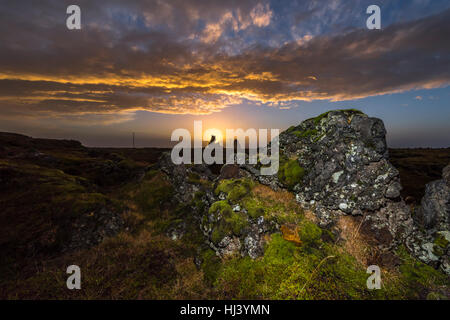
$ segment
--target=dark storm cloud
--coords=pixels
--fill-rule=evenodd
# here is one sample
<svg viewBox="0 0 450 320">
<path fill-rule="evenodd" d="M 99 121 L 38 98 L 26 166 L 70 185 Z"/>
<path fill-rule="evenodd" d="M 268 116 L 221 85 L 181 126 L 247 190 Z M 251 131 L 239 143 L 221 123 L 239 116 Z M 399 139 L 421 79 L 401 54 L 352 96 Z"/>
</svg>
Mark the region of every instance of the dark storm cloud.
<svg viewBox="0 0 450 320">
<path fill-rule="evenodd" d="M 70 2 L 64 1 L 42 1 L 38 2 L 4 1 L 0 6 L 0 29 L 9 31 L 0 34 L 0 110 L 3 115 L 27 114 L 37 116 L 52 114 L 106 114 L 146 110 L 168 113 L 183 113 L 206 114 L 243 101 L 270 103 L 320 99 L 346 100 L 419 88 L 430 88 L 448 85 L 450 81 L 450 25 L 450 10 L 417 20 L 399 24 L 393 24 L 382 30 L 356 29 L 341 35 L 317 35 L 298 40 L 292 39 L 279 45 L 259 45 L 248 41 L 251 36 L 261 36 L 264 29 L 279 42 L 275 22 L 281 19 L 270 5 L 263 1 L 174 1 L 170 2 L 154 1 L 80 1 L 84 28 L 80 31 L 70 31 L 65 28 L 65 9 Z M 301 20 L 318 13 L 315 8 L 303 13 L 293 12 L 294 19 Z"/>
</svg>

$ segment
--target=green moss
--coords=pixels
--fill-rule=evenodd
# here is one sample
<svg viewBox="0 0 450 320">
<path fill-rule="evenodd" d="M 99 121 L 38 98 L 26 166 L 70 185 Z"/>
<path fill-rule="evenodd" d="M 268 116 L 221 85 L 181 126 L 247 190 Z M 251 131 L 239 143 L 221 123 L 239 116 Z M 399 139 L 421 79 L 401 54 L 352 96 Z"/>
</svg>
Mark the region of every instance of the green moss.
<svg viewBox="0 0 450 320">
<path fill-rule="evenodd" d="M 203 212 L 205 210 L 206 206 L 205 202 L 203 200 L 204 195 L 205 197 L 205 192 L 201 191 L 197 191 L 194 195 L 194 198 L 192 203 L 193 205 L 199 212 Z"/>
<path fill-rule="evenodd" d="M 222 269 L 218 275 L 215 285 L 216 289 L 223 295 L 222 298 L 233 299 L 251 299 L 274 298 L 280 281 L 287 275 L 285 268 L 293 262 L 296 249 L 295 245 L 285 240 L 278 234 L 274 234 L 265 251 L 264 258 L 257 260 L 253 260 L 249 257 L 237 258 L 225 262 Z"/>
<path fill-rule="evenodd" d="M 288 160 L 280 163 L 280 167 L 278 173 L 278 179 L 285 185 L 290 189 L 294 187 L 297 184 L 301 182 L 305 174 L 305 170 L 299 164 L 297 160 Z"/>
<path fill-rule="evenodd" d="M 92 226 L 96 227 L 99 222 L 97 213 L 104 208 L 117 212 L 121 208 L 107 196 L 98 192 L 98 189 L 85 178 L 70 175 L 58 169 L 49 168 L 18 162 L 0 161 L 0 175 L 6 188 L 0 197 L 3 220 L 1 228 L 2 240 L 2 254 L 0 258 L 0 273 L 7 277 L 18 275 L 17 270 L 21 270 L 23 264 L 30 263 L 31 257 L 27 248 L 33 248 L 33 259 L 40 259 L 44 256 L 61 254 L 61 250 L 72 241 L 77 224 L 86 224 L 88 229 Z"/>
<path fill-rule="evenodd" d="M 231 229 L 236 236 L 242 235 L 241 234 L 243 229 L 248 226 L 248 222 L 246 217 L 244 213 L 238 212 L 232 212 L 231 216 L 228 218 L 226 218 L 226 222 L 230 225 Z"/>
<path fill-rule="evenodd" d="M 418 263 L 407 263 L 400 266 L 400 270 L 405 282 L 409 286 L 414 286 L 414 287 L 418 285 L 426 288 L 431 280 L 430 276 L 431 277 L 440 278 L 441 275 L 436 270 L 431 267 L 424 264 Z"/>
<path fill-rule="evenodd" d="M 253 197 L 251 198 L 244 199 L 243 203 L 243 207 L 246 209 L 249 216 L 254 219 L 259 217 L 261 216 L 265 216 L 265 210 L 261 202 L 256 199 L 256 198 Z"/>
<path fill-rule="evenodd" d="M 217 274 L 217 278 L 214 284 L 215 289 L 219 292 L 222 299 L 238 299 L 242 298 L 251 299 L 259 299 L 264 298 L 265 294 L 262 285 L 264 281 L 264 272 L 263 265 L 258 261 L 254 261 L 249 257 L 239 258 L 230 260 L 224 263 L 221 271 Z"/>
<path fill-rule="evenodd" d="M 318 242 L 321 238 L 322 234 L 322 229 L 312 222 L 307 220 L 303 220 L 300 226 L 299 231 L 299 236 L 302 242 L 308 245 L 311 245 Z"/>
<path fill-rule="evenodd" d="M 449 280 L 444 274 L 410 256 L 406 249 L 402 246 L 397 251 L 398 256 L 403 261 L 399 268 L 401 274 L 400 283 L 406 295 L 412 298 L 422 298 L 418 295 L 425 291 L 429 291 L 441 285 L 449 285 Z"/>
<path fill-rule="evenodd" d="M 232 234 L 232 228 L 226 219 L 230 217 L 232 213 L 231 207 L 226 200 L 224 200 L 215 202 L 209 209 L 209 214 L 220 214 L 221 219 L 208 226 L 212 229 L 211 237 L 211 241 L 216 244 L 224 238 L 228 234 Z M 204 218 L 203 225 L 209 224 L 209 220 Z"/>
<path fill-rule="evenodd" d="M 243 185 L 236 185 L 229 193 L 227 199 L 228 199 L 232 202 L 235 202 L 239 200 L 249 193 L 249 189 L 245 188 L 247 187 Z"/>
<path fill-rule="evenodd" d="M 285 131 L 287 132 L 291 132 L 295 131 L 296 126 L 291 126 Z"/>
<path fill-rule="evenodd" d="M 221 263 L 220 259 L 213 250 L 210 249 L 206 249 L 202 254 L 202 262 L 201 267 L 203 271 L 204 275 L 204 278 L 208 284 L 212 284 L 215 280 L 217 276 L 221 269 Z"/>
<path fill-rule="evenodd" d="M 327 117 L 330 112 L 330 111 L 323 113 L 318 116 L 314 118 L 313 119 L 315 125 L 318 125 L 321 121 L 323 118 Z"/>
<path fill-rule="evenodd" d="M 437 256 L 441 256 L 444 255 L 446 250 L 449 243 L 443 234 L 439 233 L 437 233 L 437 235 L 434 241 L 434 246 L 433 250 L 434 252 Z"/>
<path fill-rule="evenodd" d="M 355 259 L 348 255 L 342 254 L 333 246 L 324 244 L 321 250 L 306 251 L 285 240 L 278 234 L 274 234 L 266 249 L 263 259 L 252 260 L 248 257 L 241 259 L 234 259 L 224 263 L 222 270 L 217 276 L 216 285 L 218 291 L 222 293 L 222 298 L 247 299 L 360 299 L 370 295 L 365 284 L 367 277 L 364 268 L 357 263 Z"/>
<path fill-rule="evenodd" d="M 292 132 L 293 134 L 300 138 L 306 138 L 314 136 L 318 134 L 318 130 L 314 129 L 308 129 L 310 130 L 301 131 L 297 130 Z"/>
<path fill-rule="evenodd" d="M 216 223 L 211 225 L 212 230 L 211 237 L 212 242 L 216 244 L 224 238 L 225 236 L 233 234 L 239 236 L 244 228 L 247 227 L 248 223 L 247 218 L 245 214 L 241 212 L 233 212 L 230 206 L 227 201 L 223 200 L 224 201 L 218 201 L 213 204 L 209 210 L 209 214 L 215 214 L 220 213 L 221 217 Z M 207 221 L 203 221 L 204 224 L 209 222 Z"/>
<path fill-rule="evenodd" d="M 215 194 L 218 195 L 222 192 L 226 194 L 228 194 L 233 187 L 234 183 L 234 179 L 228 179 L 224 180 L 221 180 L 217 186 L 215 190 Z"/>
<path fill-rule="evenodd" d="M 230 215 L 232 211 L 232 209 L 228 202 L 224 200 L 222 200 L 220 201 L 214 202 L 211 206 L 209 210 L 209 214 L 220 213 L 222 214 L 222 216 Z"/>
<path fill-rule="evenodd" d="M 253 185 L 252 181 L 248 179 L 228 179 L 226 180 L 222 180 L 216 188 L 215 191 L 216 196 L 222 192 L 226 194 L 228 200 L 232 202 L 236 202 L 244 197 L 249 194 Z"/>
<path fill-rule="evenodd" d="M 215 286 L 222 299 L 376 299 L 393 299 L 434 298 L 443 299 L 442 286 L 448 285 L 448 281 L 444 275 L 430 267 L 414 260 L 403 248 L 399 254 L 403 261 L 400 270 L 400 276 L 388 277 L 382 272 L 382 290 L 368 290 L 366 284 L 368 276 L 365 265 L 361 265 L 355 258 L 344 251 L 336 244 L 323 242 L 320 237 L 325 233 L 311 222 L 301 222 L 302 241 L 307 242 L 300 247 L 283 239 L 280 234 L 273 234 L 271 240 L 266 246 L 264 256 L 260 259 L 252 260 L 248 257 L 224 262 L 221 270 L 217 275 Z"/>
<path fill-rule="evenodd" d="M 205 196 L 205 192 L 203 191 L 199 191 L 195 192 L 194 196 L 194 200 L 200 200 Z"/>
<path fill-rule="evenodd" d="M 211 241 L 215 244 L 219 243 L 226 235 L 226 231 L 225 233 L 224 230 L 222 230 L 220 226 L 214 229 L 211 234 Z"/>
<path fill-rule="evenodd" d="M 239 201 L 242 208 L 246 210 L 249 217 L 255 219 L 262 216 L 267 222 L 272 221 L 280 224 L 289 223 L 293 223 L 295 224 L 301 220 L 303 216 L 303 212 L 294 199 L 288 200 L 285 193 L 281 191 L 279 195 L 270 191 L 266 195 L 264 188 L 259 188 L 257 192 L 251 192 Z"/>
<path fill-rule="evenodd" d="M 264 255 L 264 263 L 275 265 L 282 265 L 292 263 L 294 260 L 294 253 L 298 250 L 295 244 L 289 241 L 284 240 L 280 234 L 274 234 L 270 242 L 266 248 Z"/>
<path fill-rule="evenodd" d="M 340 253 L 335 246 L 330 246 L 325 249 L 327 256 L 322 259 L 316 267 L 316 272 L 313 270 L 305 287 L 302 292 L 307 299 L 359 299 L 366 299 L 370 297 L 370 293 L 367 289 L 366 282 L 368 277 L 365 266 L 360 265 L 353 256 L 345 253 Z M 337 292 L 332 291 L 337 290 Z"/>
</svg>

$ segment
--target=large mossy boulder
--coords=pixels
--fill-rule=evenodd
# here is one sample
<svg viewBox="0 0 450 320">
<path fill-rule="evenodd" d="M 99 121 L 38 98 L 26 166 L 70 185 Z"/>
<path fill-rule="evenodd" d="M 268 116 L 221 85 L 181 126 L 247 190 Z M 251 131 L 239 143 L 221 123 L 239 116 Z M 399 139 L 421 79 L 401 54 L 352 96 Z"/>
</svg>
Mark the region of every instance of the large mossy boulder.
<svg viewBox="0 0 450 320">
<path fill-rule="evenodd" d="M 377 239 L 381 247 L 388 248 L 403 240 L 414 229 L 409 209 L 400 198 L 401 187 L 398 170 L 388 160 L 388 151 L 385 137 L 386 131 L 382 120 L 370 117 L 356 109 L 330 111 L 296 125 L 280 134 L 280 168 L 282 177 L 286 176 L 283 181 L 278 173 L 278 179 L 282 185 L 291 189 L 295 192 L 298 202 L 313 210 L 322 226 L 333 226 L 340 215 L 364 216 L 364 228 Z M 298 170 L 289 170 L 297 174 L 287 175 L 283 172 L 291 168 Z M 285 162 L 282 158 L 291 160 Z"/>
<path fill-rule="evenodd" d="M 306 172 L 294 189 L 303 203 L 315 203 L 319 201 L 324 206 L 329 209 L 342 211 L 348 214 L 360 214 L 364 210 L 377 210 L 383 206 L 389 201 L 398 197 L 400 189 L 398 172 L 387 160 L 387 149 L 385 139 L 385 129 L 382 121 L 353 110 L 332 111 L 314 118 L 306 120 L 296 127 L 292 127 L 280 135 L 280 147 L 282 155 L 288 158 L 296 158 L 300 166 Z"/>
<path fill-rule="evenodd" d="M 296 194 L 297 201 L 314 212 L 321 226 L 334 228 L 341 215 L 360 217 L 361 231 L 372 240 L 372 244 L 383 250 L 392 249 L 403 243 L 419 259 L 436 267 L 440 267 L 448 273 L 447 242 L 434 240 L 448 237 L 450 192 L 448 179 L 450 168 L 444 169 L 443 179 L 428 184 L 421 206 L 415 213 L 415 224 L 410 209 L 400 197 L 401 185 L 398 170 L 389 162 L 385 128 L 382 120 L 368 116 L 356 109 L 330 111 L 291 127 L 280 135 L 280 170 L 277 176 L 271 177 L 270 186 L 275 179 L 278 185 L 291 190 Z"/>
</svg>

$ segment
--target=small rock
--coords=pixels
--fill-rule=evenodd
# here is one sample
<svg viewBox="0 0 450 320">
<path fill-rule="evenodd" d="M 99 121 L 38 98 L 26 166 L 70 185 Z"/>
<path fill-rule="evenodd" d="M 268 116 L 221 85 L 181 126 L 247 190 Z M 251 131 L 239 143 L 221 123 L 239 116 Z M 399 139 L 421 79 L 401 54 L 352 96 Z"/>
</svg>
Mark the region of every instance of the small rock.
<svg viewBox="0 0 450 320">
<path fill-rule="evenodd" d="M 400 183 L 398 182 L 392 182 L 388 187 L 386 191 L 385 196 L 390 199 L 394 199 L 399 197 L 400 196 L 400 192 L 402 189 L 402 187 Z"/>
</svg>

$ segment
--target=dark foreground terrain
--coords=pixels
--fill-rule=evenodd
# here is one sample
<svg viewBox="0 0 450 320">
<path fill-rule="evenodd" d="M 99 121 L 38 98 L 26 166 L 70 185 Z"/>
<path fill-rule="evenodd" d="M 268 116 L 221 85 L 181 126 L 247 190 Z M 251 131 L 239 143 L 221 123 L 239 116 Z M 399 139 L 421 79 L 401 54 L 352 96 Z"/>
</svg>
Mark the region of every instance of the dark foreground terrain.
<svg viewBox="0 0 450 320">
<path fill-rule="evenodd" d="M 409 196 L 413 198 L 411 200 L 417 203 L 423 197 L 426 184 L 441 177 L 443 168 L 450 162 L 450 148 L 438 149 L 414 148 L 416 149 L 389 149 L 389 158 L 392 164 L 399 170 L 402 183 L 403 186 L 402 195 L 405 198 Z"/>
<path fill-rule="evenodd" d="M 340 221 L 345 231 L 340 237 L 316 225 L 310 211 L 300 208 L 293 195 L 287 190 L 275 191 L 248 178 L 205 180 L 191 173 L 188 181 L 198 190 L 191 203 L 182 203 L 173 196 L 178 186 L 170 182 L 157 163 L 163 149 L 104 149 L 83 147 L 79 142 L 36 139 L 14 134 L 0 132 L 0 298 L 5 299 L 208 299 L 224 298 L 261 299 L 439 299 L 448 297 L 448 276 L 416 260 L 401 246 L 391 255 L 380 257 L 380 253 L 367 245 L 357 220 L 349 217 Z M 200 198 L 210 190 L 224 192 L 229 200 L 238 199 L 249 214 L 262 215 L 281 227 L 281 232 L 268 233 L 264 254 L 257 258 L 231 256 L 221 259 L 205 245 L 204 236 L 191 212 L 204 209 Z M 440 178 L 442 170 L 450 161 L 450 149 L 390 149 L 390 160 L 399 170 L 403 186 L 402 198 L 411 197 L 411 206 L 419 204 L 426 183 Z M 237 234 L 246 222 L 223 200 L 213 204 L 223 214 L 230 215 L 223 227 Z M 366 267 L 374 261 L 382 265 L 382 290 L 367 290 L 366 285 Z M 66 287 L 66 267 L 73 264 L 81 267 L 83 289 L 70 291 Z M 182 222 L 183 232 L 176 232 Z"/>
</svg>

